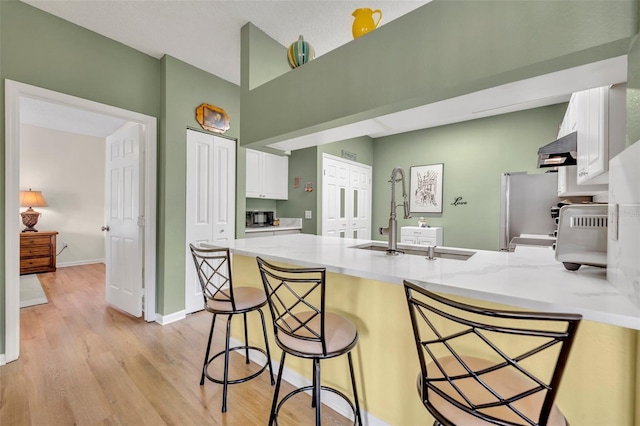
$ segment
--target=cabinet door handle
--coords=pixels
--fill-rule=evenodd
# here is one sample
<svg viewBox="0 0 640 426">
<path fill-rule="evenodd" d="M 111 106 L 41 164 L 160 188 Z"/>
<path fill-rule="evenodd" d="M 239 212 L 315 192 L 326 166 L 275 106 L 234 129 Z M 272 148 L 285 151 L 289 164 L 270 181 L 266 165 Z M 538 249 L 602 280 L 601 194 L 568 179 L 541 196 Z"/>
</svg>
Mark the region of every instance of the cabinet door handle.
<svg viewBox="0 0 640 426">
<path fill-rule="evenodd" d="M 101 227 L 101 231 L 109 231 L 110 229 L 111 228 L 107 225 L 108 226 L 103 226 Z"/>
</svg>

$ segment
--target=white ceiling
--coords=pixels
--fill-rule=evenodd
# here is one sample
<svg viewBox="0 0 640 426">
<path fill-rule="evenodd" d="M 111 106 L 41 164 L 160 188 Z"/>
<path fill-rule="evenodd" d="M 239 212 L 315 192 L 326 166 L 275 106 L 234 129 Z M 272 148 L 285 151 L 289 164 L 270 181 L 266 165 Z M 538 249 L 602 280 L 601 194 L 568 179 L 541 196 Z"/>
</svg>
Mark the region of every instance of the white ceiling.
<svg viewBox="0 0 640 426">
<path fill-rule="evenodd" d="M 362 6 L 381 10 L 383 14 L 381 26 L 431 1 L 369 0 L 364 4 L 358 1 L 274 0 L 251 1 L 243 0 L 21 0 L 31 5 L 157 58 L 167 54 L 236 84 L 240 84 L 240 33 L 242 27 L 249 21 L 286 47 L 301 35 L 314 46 L 317 57 L 351 41 L 352 11 Z M 364 135 L 379 137 L 542 106 L 566 102 L 573 91 L 627 81 L 627 57 L 620 57 L 491 89 L 305 136 L 292 138 L 269 145 L 283 152 Z M 48 128 L 101 137 L 109 135 L 123 124 L 120 120 L 92 114 L 75 109 L 28 99 L 21 106 L 22 122 Z"/>
</svg>

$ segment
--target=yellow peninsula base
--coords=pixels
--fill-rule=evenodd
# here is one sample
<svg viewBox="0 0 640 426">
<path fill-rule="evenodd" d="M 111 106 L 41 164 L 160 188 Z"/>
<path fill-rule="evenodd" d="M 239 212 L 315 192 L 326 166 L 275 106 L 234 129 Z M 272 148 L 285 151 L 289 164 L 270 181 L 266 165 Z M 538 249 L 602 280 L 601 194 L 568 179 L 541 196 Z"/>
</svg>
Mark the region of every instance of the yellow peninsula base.
<svg viewBox="0 0 640 426">
<path fill-rule="evenodd" d="M 348 317 L 359 329 L 359 342 L 353 353 L 361 406 L 368 414 L 385 423 L 393 425 L 429 425 L 433 420 L 421 403 L 416 388 L 416 379 L 419 369 L 407 306 L 402 286 L 395 284 L 332 273 L 327 274 L 327 309 Z M 581 426 L 640 426 L 640 344 L 640 331 L 583 320 L 568 362 L 556 402 L 571 424 Z M 351 396 L 351 387 L 348 381 L 348 366 L 342 358 L 323 361 L 322 381 Z M 234 254 L 233 259 L 234 282 L 238 285 L 262 287 L 255 258 Z M 311 380 L 311 363 L 293 357 L 286 362 L 288 368 Z M 273 360 L 279 360 L 281 353 L 272 337 L 272 327 L 269 327 Z M 251 343 L 260 346 L 261 332 L 249 332 Z M 508 309 L 512 307 L 465 299 L 467 302 Z M 243 340 L 240 321 L 233 330 L 235 339 Z M 257 320 L 249 325 L 251 330 L 261 330 Z"/>
</svg>

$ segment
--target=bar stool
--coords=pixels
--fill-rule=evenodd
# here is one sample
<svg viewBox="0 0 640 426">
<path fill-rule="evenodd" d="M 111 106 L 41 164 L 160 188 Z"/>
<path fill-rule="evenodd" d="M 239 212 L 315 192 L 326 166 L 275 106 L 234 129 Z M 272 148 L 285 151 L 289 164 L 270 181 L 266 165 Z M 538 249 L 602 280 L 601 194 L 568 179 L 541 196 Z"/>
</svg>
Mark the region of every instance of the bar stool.
<svg viewBox="0 0 640 426">
<path fill-rule="evenodd" d="M 288 399 L 301 392 L 312 390 L 312 407 L 315 407 L 315 425 L 321 425 L 321 390 L 328 391 L 338 395 L 349 404 L 354 414 L 354 423 L 362 425 L 351 352 L 358 340 L 358 334 L 355 325 L 347 319 L 334 313 L 325 312 L 325 279 L 326 273 L 324 268 L 286 268 L 271 264 L 258 257 L 257 261 L 272 317 L 274 326 L 275 341 L 282 350 L 282 354 L 270 416 L 269 425 L 276 423 L 279 410 Z M 286 354 L 313 360 L 313 384 L 294 390 L 286 395 L 278 402 L 279 392 Z M 320 361 L 338 356 L 347 354 L 354 401 L 353 402 L 343 393 L 336 389 L 321 385 Z"/>
<path fill-rule="evenodd" d="M 227 389 L 229 384 L 243 383 L 258 376 L 268 366 L 270 373 L 271 385 L 274 385 L 273 373 L 264 317 L 261 308 L 267 304 L 266 296 L 263 290 L 250 287 L 234 287 L 231 274 L 230 254 L 228 248 L 199 248 L 190 243 L 190 248 L 201 287 L 204 301 L 204 309 L 213 314 L 206 352 L 203 364 L 200 385 L 204 385 L 205 376 L 209 380 L 223 385 L 223 392 L 222 413 L 227 411 Z M 242 378 L 229 380 L 229 351 L 245 351 L 246 364 L 250 364 L 249 349 L 260 352 L 266 356 L 267 361 L 258 371 Z M 246 314 L 257 310 L 261 317 L 265 349 L 249 345 Z M 227 315 L 225 349 L 210 357 L 210 352 L 216 317 L 218 314 Z M 230 347 L 230 328 L 232 317 L 237 314 L 242 314 L 244 318 L 244 330 L 245 344 L 241 346 Z M 224 371 L 222 379 L 211 376 L 207 370 L 210 364 L 220 355 L 224 355 Z"/>
<path fill-rule="evenodd" d="M 405 280 L 404 285 L 421 370 L 417 382 L 418 392 L 424 405 L 435 419 L 434 425 L 567 425 L 567 421 L 554 402 L 558 388 L 582 315 L 553 313 L 496 310 L 460 303 L 433 293 L 414 283 Z"/>
</svg>

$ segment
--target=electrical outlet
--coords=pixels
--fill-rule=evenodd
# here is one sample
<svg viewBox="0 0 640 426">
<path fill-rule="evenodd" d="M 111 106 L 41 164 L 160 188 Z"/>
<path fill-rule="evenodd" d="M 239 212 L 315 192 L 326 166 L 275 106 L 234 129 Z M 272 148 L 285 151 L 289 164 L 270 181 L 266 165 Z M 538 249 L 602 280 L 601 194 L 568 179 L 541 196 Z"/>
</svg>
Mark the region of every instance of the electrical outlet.
<svg viewBox="0 0 640 426">
<path fill-rule="evenodd" d="M 305 210 L 305 219 L 312 219 L 312 211 L 310 210 Z"/>
</svg>

